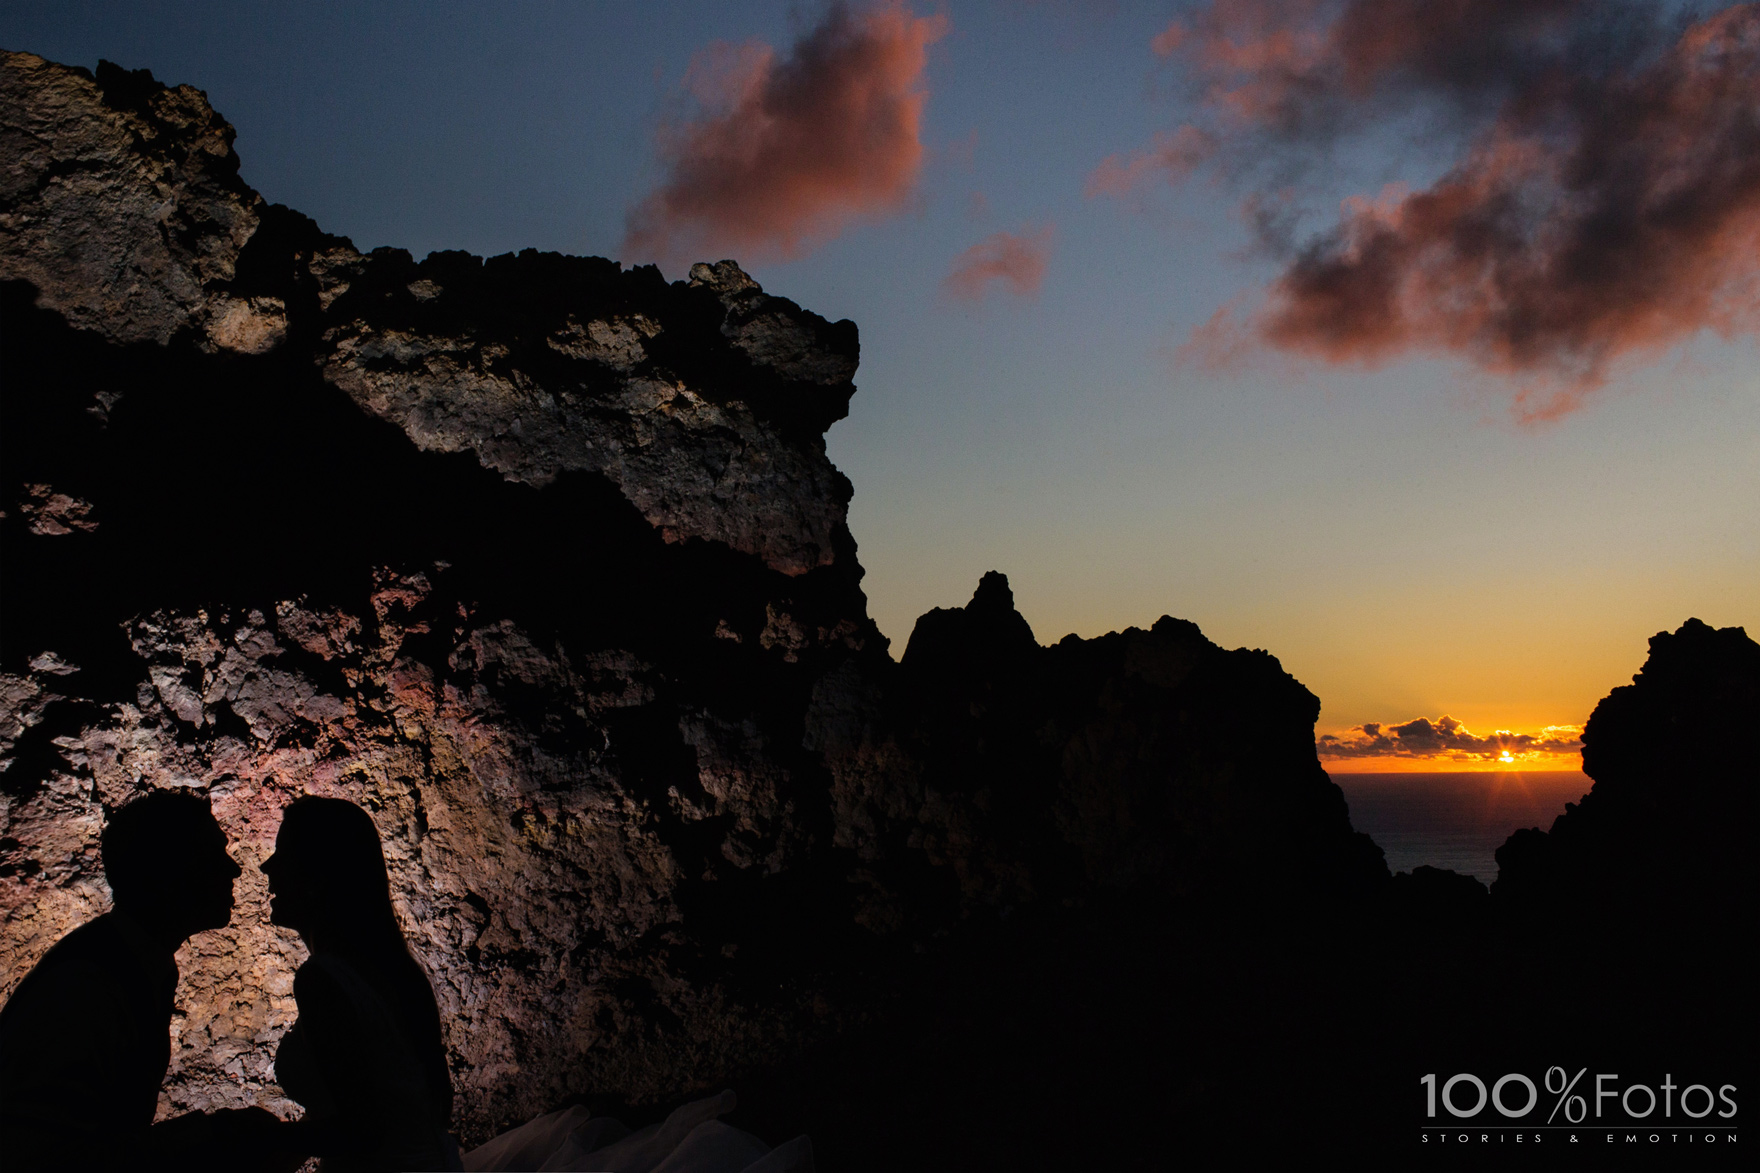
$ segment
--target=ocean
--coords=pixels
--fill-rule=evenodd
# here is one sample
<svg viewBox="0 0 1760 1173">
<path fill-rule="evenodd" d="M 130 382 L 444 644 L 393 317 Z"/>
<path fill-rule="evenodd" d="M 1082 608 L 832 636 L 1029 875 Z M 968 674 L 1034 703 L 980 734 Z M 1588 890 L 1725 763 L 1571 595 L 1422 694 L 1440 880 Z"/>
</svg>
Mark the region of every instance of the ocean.
<svg viewBox="0 0 1760 1173">
<path fill-rule="evenodd" d="M 1368 833 L 1385 851 L 1389 868 L 1396 873 L 1427 865 L 1473 875 L 1488 885 L 1498 876 L 1494 853 L 1514 830 L 1528 826 L 1550 831 L 1553 820 L 1591 788 L 1591 780 L 1579 771 L 1330 774 L 1344 792 L 1354 829 Z"/>
</svg>

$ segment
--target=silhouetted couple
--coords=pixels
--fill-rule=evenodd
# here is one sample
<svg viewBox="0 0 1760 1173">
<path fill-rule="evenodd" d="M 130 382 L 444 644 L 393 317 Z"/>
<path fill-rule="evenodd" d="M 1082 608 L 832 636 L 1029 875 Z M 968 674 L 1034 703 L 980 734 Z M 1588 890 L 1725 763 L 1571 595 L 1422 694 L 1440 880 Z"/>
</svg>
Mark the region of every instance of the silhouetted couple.
<svg viewBox="0 0 1760 1173">
<path fill-rule="evenodd" d="M 0 1169 L 291 1169 L 316 1154 L 326 1170 L 458 1169 L 458 1153 L 448 1134 L 452 1095 L 433 990 L 406 946 L 392 909 L 382 847 L 370 816 L 343 800 L 305 797 L 287 807 L 273 856 L 261 866 L 269 878 L 272 922 L 298 931 L 311 954 L 294 979 L 299 1018 L 281 1041 L 275 1064 L 277 1080 L 306 1113 L 299 1122 L 283 1123 L 261 1108 L 190 1114 L 152 1123 L 170 1055 L 169 1029 L 178 974 L 173 954 L 186 938 L 228 924 L 233 906 L 232 883 L 241 873 L 205 800 L 191 793 L 160 790 L 115 812 L 100 841 L 115 908 L 68 934 L 30 972 L 0 1012 Z"/>
</svg>

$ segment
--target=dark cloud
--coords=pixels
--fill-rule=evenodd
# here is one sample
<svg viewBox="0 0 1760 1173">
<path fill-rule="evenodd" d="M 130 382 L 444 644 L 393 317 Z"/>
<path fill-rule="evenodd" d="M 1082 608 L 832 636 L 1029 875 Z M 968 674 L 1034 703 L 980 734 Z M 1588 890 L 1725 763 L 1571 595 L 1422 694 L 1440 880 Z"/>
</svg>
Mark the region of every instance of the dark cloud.
<svg viewBox="0 0 1760 1173">
<path fill-rule="evenodd" d="M 927 47 L 946 32 L 945 17 L 916 17 L 900 2 L 887 2 L 856 12 L 838 4 L 781 59 L 768 44 L 713 45 L 695 58 L 685 80 L 698 108 L 694 115 L 662 128 L 659 147 L 667 178 L 630 212 L 623 252 L 631 258 L 681 260 L 732 254 L 747 262 L 796 257 L 834 237 L 854 221 L 897 213 L 906 206 L 925 158 L 920 137 Z"/>
<path fill-rule="evenodd" d="M 1325 734 L 1316 738 L 1318 755 L 1327 761 L 1371 758 L 1444 759 L 1460 763 L 1493 762 L 1507 757 L 1517 762 L 1581 753 L 1581 728 L 1574 726 L 1550 726 L 1537 733 L 1517 733 L 1501 730 L 1482 736 L 1473 734 L 1463 723 L 1445 714 L 1434 720 L 1421 717 L 1395 724 L 1369 722 L 1355 727 L 1343 735 Z"/>
<path fill-rule="evenodd" d="M 1657 353 L 1707 328 L 1727 336 L 1760 333 L 1760 3 L 1726 5 L 1668 22 L 1672 6 L 1597 0 L 1217 0 L 1155 38 L 1154 50 L 1179 62 L 1200 89 L 1206 125 L 1181 128 L 1131 158 L 1110 157 L 1090 176 L 1090 191 L 1120 194 L 1156 176 L 1179 179 L 1201 163 L 1198 144 L 1238 178 L 1360 129 L 1429 112 L 1438 124 L 1460 129 L 1461 154 L 1449 172 L 1424 191 L 1388 187 L 1378 197 L 1350 199 L 1333 228 L 1297 247 L 1280 202 L 1250 195 L 1245 210 L 1267 244 L 1290 258 L 1258 312 L 1208 322 L 1191 348 L 1213 363 L 1256 343 L 1336 362 L 1373 366 L 1411 353 L 1453 354 L 1512 381 L 1521 418 L 1551 419 L 1578 407 L 1621 360 Z"/>
<path fill-rule="evenodd" d="M 1386 116 L 1388 102 L 1439 99 L 1461 112 L 1491 109 L 1566 60 L 1575 71 L 1599 71 L 1634 58 L 1657 33 L 1656 4 L 1638 0 L 1215 0 L 1186 21 L 1175 21 L 1150 44 L 1156 54 L 1180 61 L 1200 87 L 1205 104 L 1233 129 L 1255 128 L 1290 139 L 1323 139 Z"/>
</svg>

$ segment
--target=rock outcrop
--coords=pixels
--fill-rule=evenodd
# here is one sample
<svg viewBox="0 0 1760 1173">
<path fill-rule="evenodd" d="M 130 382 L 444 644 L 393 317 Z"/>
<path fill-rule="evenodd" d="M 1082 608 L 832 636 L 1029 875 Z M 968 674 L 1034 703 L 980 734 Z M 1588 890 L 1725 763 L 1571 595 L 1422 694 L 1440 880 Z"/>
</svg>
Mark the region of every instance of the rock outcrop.
<svg viewBox="0 0 1760 1173">
<path fill-rule="evenodd" d="M 668 540 L 715 539 L 792 575 L 830 564 L 851 489 L 823 454 L 822 432 L 846 413 L 858 357 L 855 326 L 824 321 L 764 292 L 731 262 L 697 266 L 687 287 L 669 286 L 652 267 L 624 273 L 612 261 L 528 253 L 488 261 L 461 253 L 438 253 L 419 264 L 399 249 L 365 255 L 288 209 L 268 205 L 239 179 L 232 130 L 192 87 L 164 88 L 146 73 L 103 64 L 95 77 L 24 54 L 9 54 L 1 80 L 0 279 L 31 282 L 39 306 L 115 343 L 186 341 L 199 349 L 256 356 L 296 348 L 363 409 L 398 425 L 421 450 L 466 451 L 510 480 L 542 486 L 567 471 L 594 471 L 610 479 Z"/>
<path fill-rule="evenodd" d="M 936 609 L 920 618 L 902 658 L 897 727 L 906 731 L 912 761 L 921 762 L 922 785 L 945 813 L 924 842 L 931 855 L 952 860 L 968 902 L 994 904 L 1029 900 L 1040 893 L 1141 888 L 1215 901 L 1366 891 L 1388 877 L 1380 848 L 1351 828 L 1343 797 L 1300 736 L 1318 718 L 1320 702 L 1264 651 L 1223 650 L 1188 622 L 1164 616 L 1151 627 L 1041 647 L 1017 610 L 1005 576 L 990 573 L 964 609 Z"/>
<path fill-rule="evenodd" d="M 68 929 L 106 906 L 96 844 L 105 814 L 153 787 L 189 787 L 208 794 L 245 870 L 233 925 L 186 947 L 167 1109 L 279 1101 L 269 1057 L 290 1020 L 298 941 L 267 925 L 261 874 L 283 806 L 299 792 L 345 796 L 370 810 L 385 840 L 399 913 L 440 1000 L 467 1140 L 589 1092 L 658 1103 L 785 1057 L 862 1013 L 888 961 L 1012 907 L 1152 889 L 1176 898 L 1253 898 L 1301 879 L 1308 891 L 1350 892 L 1387 874 L 1313 758 L 1314 699 L 1264 652 L 1223 652 L 1181 621 L 1040 648 L 998 575 L 965 608 L 926 615 L 899 665 L 868 617 L 845 511 L 851 488 L 826 457 L 824 431 L 846 412 L 858 355 L 857 331 L 766 294 L 732 262 L 695 266 L 687 282 L 593 258 L 361 252 L 241 183 L 229 128 L 198 93 L 104 64 L 93 74 L 10 53 L 0 63 L 0 410 L 0 997 Z"/>
<path fill-rule="evenodd" d="M 1751 925 L 1760 907 L 1760 886 L 1753 869 L 1754 835 L 1760 824 L 1760 774 L 1744 734 L 1760 711 L 1760 646 L 1739 627 L 1717 629 L 1691 618 L 1673 633 L 1660 632 L 1649 640 L 1649 658 L 1630 685 L 1617 687 L 1597 705 L 1584 729 L 1583 768 L 1595 784 L 1579 803 L 1568 804 L 1549 830 L 1518 830 L 1497 852 L 1499 875 L 1492 894 L 1511 910 L 1558 924 L 1584 924 L 1598 929 L 1608 924 L 1657 923 L 1726 933 L 1731 925 Z"/>
<path fill-rule="evenodd" d="M 168 342 L 181 332 L 213 333 L 219 345 L 243 343 L 248 350 L 265 348 L 277 315 L 275 307 L 238 302 L 225 296 L 243 248 L 258 228 L 262 202 L 239 177 L 233 130 L 192 86 L 162 87 L 143 71 L 128 73 L 106 63 L 96 77 L 25 54 L 9 53 L 0 79 L 0 248 L 5 278 L 31 281 L 42 303 L 73 325 L 121 342 Z"/>
</svg>

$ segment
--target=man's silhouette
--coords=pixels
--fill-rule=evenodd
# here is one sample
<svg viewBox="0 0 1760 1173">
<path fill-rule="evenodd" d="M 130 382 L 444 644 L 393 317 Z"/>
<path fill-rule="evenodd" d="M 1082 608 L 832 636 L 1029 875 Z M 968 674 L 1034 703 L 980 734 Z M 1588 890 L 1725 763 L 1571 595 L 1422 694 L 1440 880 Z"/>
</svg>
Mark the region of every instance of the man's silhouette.
<svg viewBox="0 0 1760 1173">
<path fill-rule="evenodd" d="M 153 1125 L 159 1092 L 170 1058 L 169 1030 L 178 971 L 173 954 L 189 936 L 227 924 L 233 908 L 232 885 L 241 870 L 227 853 L 227 840 L 204 799 L 188 792 L 157 791 L 121 808 L 112 816 L 101 837 L 104 868 L 114 896 L 114 909 L 69 933 L 46 954 L 0 1010 L 0 1164 L 6 1171 L 45 1168 L 140 1168 L 211 1165 L 264 1114 L 260 1109 L 206 1116 L 194 1114 Z"/>
</svg>

